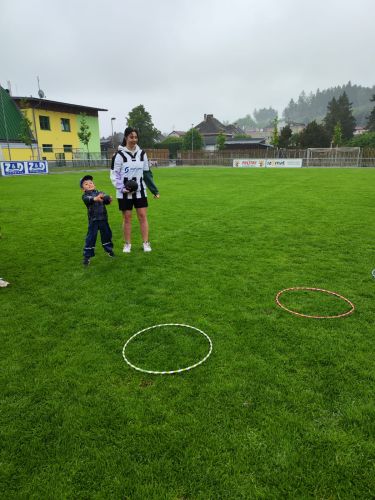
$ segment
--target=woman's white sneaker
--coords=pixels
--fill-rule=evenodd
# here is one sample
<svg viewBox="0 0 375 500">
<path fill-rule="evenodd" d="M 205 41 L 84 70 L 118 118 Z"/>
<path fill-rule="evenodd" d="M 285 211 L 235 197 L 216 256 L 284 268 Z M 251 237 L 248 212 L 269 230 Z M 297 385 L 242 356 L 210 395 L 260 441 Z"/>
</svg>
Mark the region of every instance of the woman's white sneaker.
<svg viewBox="0 0 375 500">
<path fill-rule="evenodd" d="M 131 244 L 129 243 L 125 243 L 125 244 L 123 248 L 123 252 L 126 253 L 130 253 L 131 251 Z"/>
<path fill-rule="evenodd" d="M 152 250 L 151 246 L 149 242 L 143 242 L 143 248 L 144 252 L 151 252 Z"/>
</svg>

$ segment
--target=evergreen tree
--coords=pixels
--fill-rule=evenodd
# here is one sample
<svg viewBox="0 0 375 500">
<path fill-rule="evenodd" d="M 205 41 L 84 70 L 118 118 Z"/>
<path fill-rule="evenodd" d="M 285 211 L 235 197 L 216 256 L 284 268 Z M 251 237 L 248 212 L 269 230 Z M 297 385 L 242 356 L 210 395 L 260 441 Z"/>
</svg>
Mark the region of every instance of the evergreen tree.
<svg viewBox="0 0 375 500">
<path fill-rule="evenodd" d="M 328 103 L 327 109 L 327 113 L 324 119 L 325 128 L 329 137 L 333 138 L 335 126 L 340 123 L 342 134 L 342 139 L 347 140 L 354 136 L 353 135 L 355 124 L 355 120 L 352 113 L 352 105 L 349 101 L 347 94 L 344 92 L 338 99 L 334 98 Z"/>
<path fill-rule="evenodd" d="M 160 132 L 153 124 L 151 115 L 146 111 L 143 105 L 139 105 L 131 110 L 127 118 L 127 125 L 134 128 L 138 130 L 139 134 L 139 140 L 143 148 L 153 148 L 160 134 Z"/>
<path fill-rule="evenodd" d="M 298 135 L 298 146 L 302 148 L 322 148 L 329 147 L 330 143 L 330 139 L 324 126 L 319 124 L 314 120 L 307 125 Z"/>
<path fill-rule="evenodd" d="M 353 106 L 353 115 L 359 125 L 365 126 L 366 122 L 366 118 L 371 111 L 370 100 L 375 91 L 375 86 L 371 87 L 363 87 L 359 85 L 354 85 L 349 81 L 347 84 L 322 90 L 318 89 L 315 93 L 311 93 L 308 95 L 303 91 L 300 95 L 297 101 L 291 99 L 288 105 L 283 112 L 283 117 L 286 122 L 297 122 L 308 123 L 314 119 L 319 123 L 323 120 L 327 110 L 328 103 L 335 97 L 336 101 L 345 92 Z"/>
<path fill-rule="evenodd" d="M 371 132 L 375 132 L 375 105 L 370 114 L 367 118 L 367 120 L 366 129 Z M 370 102 L 375 102 L 375 93 L 370 100 Z"/>
<path fill-rule="evenodd" d="M 286 122 L 289 122 L 298 121 L 298 106 L 296 102 L 292 99 L 291 99 L 288 105 L 284 110 L 283 113 L 283 117 Z"/>
<path fill-rule="evenodd" d="M 292 135 L 292 130 L 289 124 L 286 125 L 286 126 L 281 129 L 279 136 L 279 142 L 278 146 L 281 148 L 288 148 L 290 144 L 290 142 Z"/>
<path fill-rule="evenodd" d="M 300 133 L 293 133 L 289 141 L 289 148 L 299 148 L 301 147 L 300 142 Z"/>
</svg>

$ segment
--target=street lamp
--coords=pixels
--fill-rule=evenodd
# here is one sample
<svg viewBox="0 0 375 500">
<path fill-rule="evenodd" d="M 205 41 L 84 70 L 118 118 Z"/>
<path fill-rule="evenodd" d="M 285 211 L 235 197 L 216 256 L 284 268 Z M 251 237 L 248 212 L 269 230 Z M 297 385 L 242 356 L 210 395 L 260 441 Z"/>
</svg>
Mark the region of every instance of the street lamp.
<svg viewBox="0 0 375 500">
<path fill-rule="evenodd" d="M 192 153 L 193 155 L 194 145 L 194 141 L 193 132 L 194 124 L 191 125 L 192 135 L 191 133 L 192 141 Z"/>
<path fill-rule="evenodd" d="M 112 147 L 114 150 L 114 136 L 113 125 L 113 121 L 117 119 L 114 117 L 112 117 L 111 120 L 112 137 Z"/>
</svg>

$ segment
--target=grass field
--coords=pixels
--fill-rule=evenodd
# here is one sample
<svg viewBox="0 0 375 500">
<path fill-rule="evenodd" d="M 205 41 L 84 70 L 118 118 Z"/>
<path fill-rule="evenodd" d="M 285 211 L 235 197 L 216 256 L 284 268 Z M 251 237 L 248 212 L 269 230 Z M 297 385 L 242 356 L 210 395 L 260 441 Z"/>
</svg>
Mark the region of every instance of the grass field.
<svg viewBox="0 0 375 500">
<path fill-rule="evenodd" d="M 149 218 L 153 253 L 143 254 L 138 224 L 133 224 L 133 252 L 129 255 L 122 254 L 121 215 L 114 203 L 108 209 L 118 258 L 108 259 L 97 243 L 97 254 L 88 269 L 82 268 L 82 253 L 87 217 L 78 185 L 82 173 L 0 179 L 1 251 L 0 275 L 12 284 L 0 290 L 1 320 L 1 413 L 0 498 L 11 499 L 102 498 L 152 500 L 287 498 L 346 499 L 375 497 L 375 364 L 374 315 L 375 281 L 370 274 L 375 265 L 375 170 L 333 169 L 250 170 L 217 168 L 155 169 L 154 177 L 162 195 L 159 200 L 150 199 Z M 204 364 L 181 375 L 149 376 L 131 369 L 122 358 L 123 344 L 137 331 L 159 323 L 185 323 L 205 331 L 213 341 L 213 353 Z M 176 369 L 196 362 L 207 354 L 207 341 L 193 332 L 157 328 L 129 343 L 129 356 L 134 364 L 153 370 Z M 341 293 L 356 305 L 355 313 L 343 319 L 317 320 L 293 316 L 275 305 L 275 294 L 281 289 L 298 286 L 317 287 Z M 348 308 L 337 298 L 310 292 L 284 294 L 283 301 L 290 308 L 312 314 L 339 314 Z M 95 172 L 96 186 L 115 195 L 106 172 Z"/>
</svg>

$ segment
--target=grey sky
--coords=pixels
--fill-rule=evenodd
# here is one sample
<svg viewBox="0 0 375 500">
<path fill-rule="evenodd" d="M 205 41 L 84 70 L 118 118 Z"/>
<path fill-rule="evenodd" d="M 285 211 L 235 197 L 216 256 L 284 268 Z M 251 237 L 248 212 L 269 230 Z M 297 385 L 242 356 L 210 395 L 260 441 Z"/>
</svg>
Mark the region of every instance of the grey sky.
<svg viewBox="0 0 375 500">
<path fill-rule="evenodd" d="M 116 117 L 115 130 L 124 131 L 126 117 L 132 108 L 142 103 L 151 114 L 155 126 L 163 132 L 186 130 L 203 119 L 204 113 L 212 113 L 220 120 L 234 121 L 258 108 L 273 106 L 280 114 L 291 98 L 297 98 L 302 90 L 308 92 L 348 83 L 371 86 L 375 84 L 374 58 L 375 34 L 375 0 L 266 0 L 139 0 L 131 2 L 127 0 L 1 0 L 0 45 L 1 49 L 0 84 L 5 88 L 10 80 L 14 95 L 37 95 L 37 76 L 48 99 L 105 108 L 109 111 L 100 115 L 101 135 L 109 135 L 111 131 L 111 117 Z"/>
</svg>

